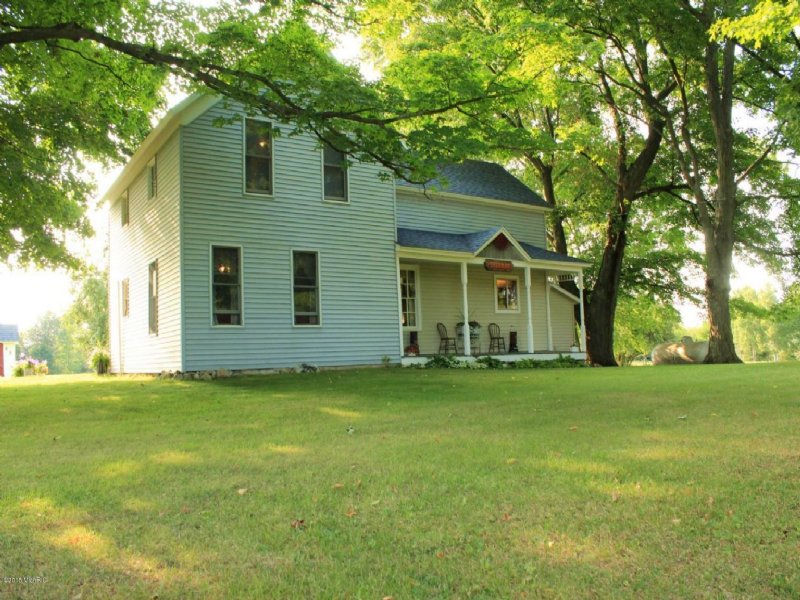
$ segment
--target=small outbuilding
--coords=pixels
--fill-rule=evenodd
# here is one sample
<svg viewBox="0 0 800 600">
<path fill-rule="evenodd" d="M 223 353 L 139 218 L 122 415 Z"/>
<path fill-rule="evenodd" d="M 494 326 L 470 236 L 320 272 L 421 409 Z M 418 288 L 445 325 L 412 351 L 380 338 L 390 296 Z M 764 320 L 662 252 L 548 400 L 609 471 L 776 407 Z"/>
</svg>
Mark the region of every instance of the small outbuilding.
<svg viewBox="0 0 800 600">
<path fill-rule="evenodd" d="M 19 343 L 19 333 L 17 325 L 10 325 L 0 324 L 0 377 L 8 377 L 12 376 L 14 367 L 16 362 L 16 347 Z"/>
</svg>

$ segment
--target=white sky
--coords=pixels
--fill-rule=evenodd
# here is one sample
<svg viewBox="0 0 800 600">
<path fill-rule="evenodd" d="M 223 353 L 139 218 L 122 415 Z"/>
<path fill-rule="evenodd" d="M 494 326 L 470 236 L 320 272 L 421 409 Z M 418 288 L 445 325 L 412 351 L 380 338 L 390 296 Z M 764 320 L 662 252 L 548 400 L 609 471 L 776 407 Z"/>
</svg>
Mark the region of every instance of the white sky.
<svg viewBox="0 0 800 600">
<path fill-rule="evenodd" d="M 37 320 L 50 311 L 60 315 L 64 313 L 73 301 L 71 276 L 62 270 L 58 271 L 31 269 L 23 270 L 0 264 L 0 324 L 17 324 L 23 332 L 35 324 Z M 107 206 L 90 209 L 89 216 L 95 230 L 95 238 L 71 244 L 71 248 L 90 263 L 103 267 L 103 252 L 107 231 Z M 763 268 L 749 266 L 737 260 L 736 267 L 737 274 L 731 282 L 734 289 L 749 286 L 760 290 L 772 280 Z M 358 64 L 360 49 L 360 39 L 349 34 L 342 39 L 334 53 L 340 61 Z M 705 310 L 686 304 L 679 306 L 685 326 L 695 326 L 705 321 Z M 107 171 L 98 169 L 94 174 L 98 199 L 115 179 L 122 167 Z M 369 79 L 375 79 L 376 71 L 361 63 L 362 74 Z M 171 106 L 180 101 L 183 96 L 177 96 L 171 99 Z M 212 0 L 200 1 L 205 4 Z"/>
</svg>

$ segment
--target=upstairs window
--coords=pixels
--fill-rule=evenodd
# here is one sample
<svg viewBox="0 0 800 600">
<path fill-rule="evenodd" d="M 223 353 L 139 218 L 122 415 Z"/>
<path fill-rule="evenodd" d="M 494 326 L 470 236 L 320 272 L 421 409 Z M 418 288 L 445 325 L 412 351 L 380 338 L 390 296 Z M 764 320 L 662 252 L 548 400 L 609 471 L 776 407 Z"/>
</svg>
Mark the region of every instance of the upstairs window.
<svg viewBox="0 0 800 600">
<path fill-rule="evenodd" d="M 212 325 L 242 325 L 241 262 L 241 249 L 237 247 L 223 247 L 213 246 L 212 251 Z"/>
<path fill-rule="evenodd" d="M 153 335 L 158 335 L 158 293 L 159 291 L 158 264 L 157 260 L 149 264 L 148 271 L 148 313 L 149 333 Z"/>
<path fill-rule="evenodd" d="M 123 317 L 129 316 L 130 303 L 129 296 L 129 279 L 126 278 L 121 281 L 121 313 Z"/>
<path fill-rule="evenodd" d="M 345 154 L 327 145 L 323 149 L 324 191 L 324 199 L 342 202 L 348 202 L 347 191 L 347 163 Z"/>
<path fill-rule="evenodd" d="M 261 120 L 246 118 L 245 123 L 245 193 L 271 195 L 273 190 L 272 161 L 272 127 L 270 123 Z"/>
<path fill-rule="evenodd" d="M 123 227 L 129 225 L 129 195 L 127 189 L 120 199 L 120 206 L 121 224 Z"/>
<path fill-rule="evenodd" d="M 157 157 L 155 155 L 152 160 L 148 165 L 147 170 L 147 183 L 148 187 L 147 192 L 148 200 L 156 197 L 158 189 Z"/>
<path fill-rule="evenodd" d="M 293 309 L 295 325 L 320 325 L 319 301 L 318 253 L 310 252 L 294 251 L 292 256 L 293 278 Z"/>
<path fill-rule="evenodd" d="M 496 291 L 495 296 L 496 303 L 495 306 L 497 312 L 515 312 L 519 311 L 518 296 L 518 281 L 516 277 L 495 277 L 495 287 Z"/>
</svg>

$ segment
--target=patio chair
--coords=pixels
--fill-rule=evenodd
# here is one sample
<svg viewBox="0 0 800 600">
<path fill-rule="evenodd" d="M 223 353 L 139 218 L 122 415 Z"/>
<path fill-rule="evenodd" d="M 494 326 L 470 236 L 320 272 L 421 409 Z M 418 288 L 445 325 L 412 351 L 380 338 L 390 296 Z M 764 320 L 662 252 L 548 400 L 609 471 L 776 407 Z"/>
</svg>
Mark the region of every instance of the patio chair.
<svg viewBox="0 0 800 600">
<path fill-rule="evenodd" d="M 452 347 L 452 353 L 457 354 L 456 338 L 448 336 L 447 328 L 442 322 L 437 323 L 437 328 L 440 338 L 440 343 L 438 353 L 440 354 L 444 353 L 445 354 L 449 353 L 449 352 Z"/>
<path fill-rule="evenodd" d="M 495 323 L 490 323 L 488 327 L 489 335 L 490 338 L 489 353 L 500 353 L 502 348 L 502 352 L 505 353 L 506 349 L 505 341 L 500 332 L 500 327 Z"/>
</svg>

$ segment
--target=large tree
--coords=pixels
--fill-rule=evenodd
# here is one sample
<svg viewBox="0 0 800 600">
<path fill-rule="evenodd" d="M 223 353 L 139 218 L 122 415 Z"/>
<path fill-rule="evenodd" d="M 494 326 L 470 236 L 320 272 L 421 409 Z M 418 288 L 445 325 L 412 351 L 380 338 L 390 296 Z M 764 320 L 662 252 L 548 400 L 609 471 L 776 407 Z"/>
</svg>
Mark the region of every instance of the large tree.
<svg viewBox="0 0 800 600">
<path fill-rule="evenodd" d="M 440 155 L 442 135 L 435 116 L 509 92 L 490 83 L 486 86 L 463 85 L 459 90 L 431 89 L 412 98 L 396 87 L 364 81 L 356 68 L 340 64 L 331 56 L 330 27 L 348 23 L 347 7 L 304 0 L 287 4 L 254 1 L 222 3 L 213 9 L 199 9 L 188 2 L 154 3 L 138 1 L 0 0 L 0 166 L 6 175 L 0 183 L 0 259 L 45 265 L 76 264 L 66 248 L 67 233 L 88 234 L 84 213 L 92 189 L 85 174 L 86 161 L 122 162 L 148 131 L 153 110 L 163 105 L 163 83 L 169 74 L 187 86 L 221 94 L 249 111 L 294 124 L 298 131 L 309 131 L 354 157 L 379 162 L 394 174 L 412 178 Z M 396 125 L 402 120 L 412 121 L 411 134 L 402 132 Z"/>
<path fill-rule="evenodd" d="M 665 120 L 659 108 L 675 87 L 665 66 L 652 58 L 653 29 L 641 26 L 629 2 L 585 3 L 563 2 L 512 2 L 424 3 L 375 0 L 365 18 L 372 24 L 365 28 L 373 50 L 384 62 L 385 75 L 399 85 L 412 88 L 431 84 L 456 86 L 466 79 L 501 81 L 507 88 L 520 90 L 491 104 L 491 111 L 460 110 L 460 120 L 474 128 L 484 145 L 483 153 L 524 162 L 536 172 L 545 200 L 554 209 L 549 234 L 553 249 L 566 254 L 565 203 L 558 200 L 558 189 L 571 188 L 570 198 L 594 209 L 590 221 L 603 223 L 596 269 L 591 273 L 586 314 L 590 362 L 602 365 L 616 365 L 613 349 L 614 318 L 628 240 L 627 234 L 633 208 L 643 198 L 679 187 L 668 170 L 652 171 L 663 140 Z M 578 190 L 569 180 L 593 181 L 596 188 Z"/>
<path fill-rule="evenodd" d="M 664 104 L 668 135 L 676 164 L 689 191 L 687 200 L 693 217 L 702 234 L 705 248 L 705 293 L 710 325 L 708 362 L 738 362 L 731 325 L 730 302 L 730 281 L 735 247 L 750 248 L 762 254 L 793 254 L 781 248 L 780 223 L 784 221 L 776 216 L 787 212 L 781 188 L 792 183 L 783 182 L 785 171 L 775 170 L 774 153 L 785 144 L 785 123 L 776 109 L 780 91 L 793 76 L 798 64 L 798 54 L 788 45 L 751 47 L 734 38 L 717 40 L 710 34 L 718 19 L 736 17 L 742 9 L 739 4 L 730 0 L 706 0 L 700 3 L 655 4 L 645 17 L 664 25 L 658 29 L 659 49 L 670 66 L 678 92 L 676 102 Z M 759 115 L 768 130 L 761 132 L 745 125 L 747 113 Z M 786 230 L 790 237 L 797 234 Z"/>
</svg>

